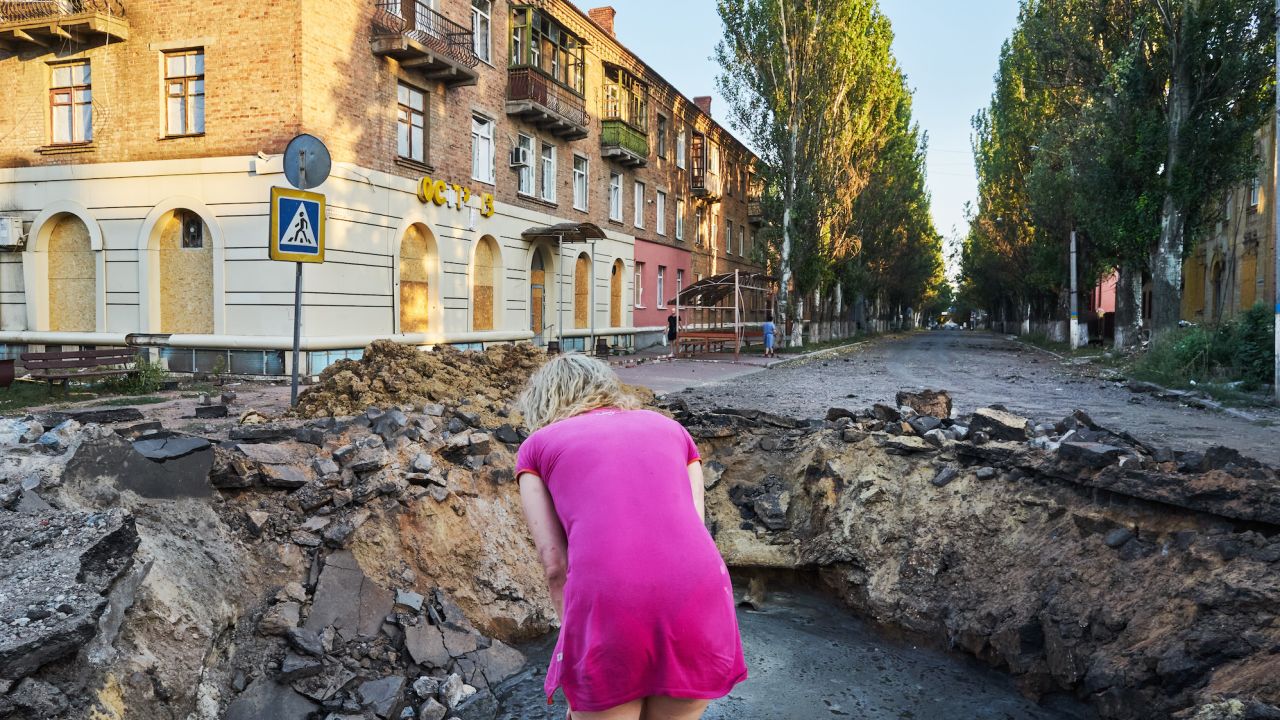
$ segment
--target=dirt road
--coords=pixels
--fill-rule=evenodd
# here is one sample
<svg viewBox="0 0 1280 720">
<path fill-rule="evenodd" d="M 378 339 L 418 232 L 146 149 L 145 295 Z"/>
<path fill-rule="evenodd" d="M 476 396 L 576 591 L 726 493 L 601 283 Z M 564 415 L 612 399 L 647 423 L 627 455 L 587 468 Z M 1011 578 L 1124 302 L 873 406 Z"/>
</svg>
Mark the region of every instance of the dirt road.
<svg viewBox="0 0 1280 720">
<path fill-rule="evenodd" d="M 697 407 L 731 406 L 759 408 L 790 416 L 822 417 L 830 406 L 861 408 L 877 402 L 892 403 L 898 390 L 929 388 L 949 390 L 960 413 L 997 403 L 1035 420 L 1058 420 L 1077 408 L 1086 411 L 1098 424 L 1125 431 L 1149 443 L 1183 449 L 1201 449 L 1213 445 L 1225 445 L 1274 465 L 1280 465 L 1280 414 L 1273 410 L 1249 410 L 1262 420 L 1252 422 L 1212 410 L 1199 409 L 1129 391 L 1123 383 L 1101 379 L 1091 367 L 1069 365 L 1048 354 L 993 334 L 942 330 L 871 341 L 846 351 L 705 384 L 695 372 L 687 389 L 676 393 Z"/>
</svg>

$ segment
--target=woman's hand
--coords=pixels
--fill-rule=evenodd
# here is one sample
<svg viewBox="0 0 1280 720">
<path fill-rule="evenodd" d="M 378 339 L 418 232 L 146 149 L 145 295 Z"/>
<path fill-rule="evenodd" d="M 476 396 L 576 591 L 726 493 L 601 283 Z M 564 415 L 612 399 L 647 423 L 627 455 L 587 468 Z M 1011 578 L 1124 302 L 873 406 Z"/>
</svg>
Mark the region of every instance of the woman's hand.
<svg viewBox="0 0 1280 720">
<path fill-rule="evenodd" d="M 555 509 L 553 500 L 541 478 L 534 473 L 521 473 L 518 479 L 522 502 L 527 524 L 534 540 L 545 575 L 550 595 L 558 615 L 563 621 L 564 603 L 564 587 L 567 571 L 567 538 Z"/>
</svg>

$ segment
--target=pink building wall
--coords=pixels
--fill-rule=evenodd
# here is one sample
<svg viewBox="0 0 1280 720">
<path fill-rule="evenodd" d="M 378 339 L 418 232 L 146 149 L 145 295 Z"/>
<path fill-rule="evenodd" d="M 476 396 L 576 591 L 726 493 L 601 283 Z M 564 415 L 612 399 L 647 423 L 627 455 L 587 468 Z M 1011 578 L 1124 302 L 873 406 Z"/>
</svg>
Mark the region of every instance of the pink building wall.
<svg viewBox="0 0 1280 720">
<path fill-rule="evenodd" d="M 677 294 L 677 271 L 683 271 L 683 287 L 687 287 L 694 281 L 691 269 L 691 255 L 688 250 L 637 238 L 634 252 L 637 273 L 640 277 L 635 299 L 634 321 L 635 327 L 649 327 L 666 326 L 667 319 L 674 307 L 666 303 Z M 658 276 L 660 267 L 665 269 L 662 297 L 658 297 Z"/>
<path fill-rule="evenodd" d="M 1091 307 L 1096 314 L 1114 313 L 1116 309 L 1116 299 L 1118 279 L 1118 274 L 1114 272 L 1104 278 L 1093 290 Z"/>
</svg>

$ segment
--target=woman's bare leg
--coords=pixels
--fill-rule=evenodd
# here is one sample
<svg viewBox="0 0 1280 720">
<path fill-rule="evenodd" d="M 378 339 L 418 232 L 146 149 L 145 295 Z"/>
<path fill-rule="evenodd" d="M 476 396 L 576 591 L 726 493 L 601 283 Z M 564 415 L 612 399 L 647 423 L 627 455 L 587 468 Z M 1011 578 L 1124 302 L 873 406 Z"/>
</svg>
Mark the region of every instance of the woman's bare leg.
<svg viewBox="0 0 1280 720">
<path fill-rule="evenodd" d="M 699 720 L 709 705 L 709 701 L 703 700 L 657 696 L 651 696 L 644 699 L 643 712 L 639 720 Z"/>
<path fill-rule="evenodd" d="M 569 715 L 570 720 L 641 720 L 645 700 L 641 699 L 600 712 L 593 712 L 571 711 Z"/>
</svg>

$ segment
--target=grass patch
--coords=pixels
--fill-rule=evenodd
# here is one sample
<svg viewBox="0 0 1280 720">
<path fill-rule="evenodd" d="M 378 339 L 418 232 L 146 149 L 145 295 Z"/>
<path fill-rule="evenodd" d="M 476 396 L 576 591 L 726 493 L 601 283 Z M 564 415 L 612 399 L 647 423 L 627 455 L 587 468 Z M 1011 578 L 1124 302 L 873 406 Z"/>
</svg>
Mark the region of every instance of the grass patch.
<svg viewBox="0 0 1280 720">
<path fill-rule="evenodd" d="M 64 389 L 61 385 L 54 388 L 43 382 L 16 380 L 10 388 L 0 391 L 0 414 L 16 414 L 34 406 L 59 406 L 82 402 L 95 401 L 108 406 L 123 406 L 160 403 L 168 399 L 153 394 L 160 390 L 167 374 L 163 368 L 157 364 L 139 361 L 137 374 L 127 377 L 121 376 L 90 384 L 72 383 Z"/>
<path fill-rule="evenodd" d="M 1275 357 L 1273 316 L 1268 308 L 1259 304 L 1231 320 L 1217 325 L 1182 328 L 1164 334 L 1133 364 L 1132 373 L 1135 377 L 1168 386 L 1181 388 L 1194 387 L 1228 401 L 1242 399 L 1267 387 L 1273 379 Z"/>
<path fill-rule="evenodd" d="M 142 396 L 138 397 L 115 397 L 104 401 L 100 404 L 106 406 L 126 406 L 156 404 L 166 402 L 169 398 L 154 396 Z"/>
</svg>

